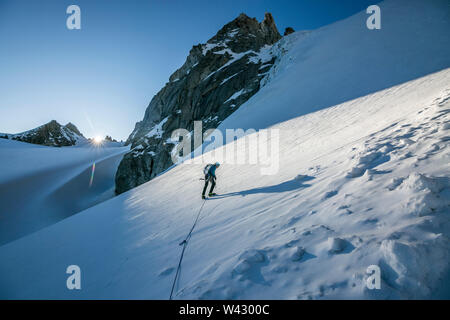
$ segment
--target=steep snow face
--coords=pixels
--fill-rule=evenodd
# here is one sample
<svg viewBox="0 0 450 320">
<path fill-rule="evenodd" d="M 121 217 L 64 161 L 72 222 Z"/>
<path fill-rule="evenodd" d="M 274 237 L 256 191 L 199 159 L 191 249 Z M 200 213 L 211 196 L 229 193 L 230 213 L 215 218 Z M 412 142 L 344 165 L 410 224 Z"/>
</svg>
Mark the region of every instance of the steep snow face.
<svg viewBox="0 0 450 320">
<path fill-rule="evenodd" d="M 266 85 L 225 122 L 222 128 L 249 127 L 279 129 L 279 172 L 275 175 L 261 175 L 261 165 L 233 165 L 224 163 L 217 171 L 219 196 L 206 201 L 184 255 L 181 273 L 174 292 L 174 299 L 222 298 L 239 299 L 318 299 L 341 298 L 378 299 L 450 297 L 449 288 L 450 185 L 449 181 L 450 77 L 449 60 L 450 50 L 446 34 L 449 27 L 447 2 L 389 1 L 381 3 L 383 19 L 382 33 L 370 33 L 365 27 L 366 14 L 360 14 L 330 26 L 299 37 L 296 33 L 289 35 L 289 46 Z M 19 240 L 0 247 L 0 298 L 113 298 L 168 299 L 181 252 L 179 244 L 188 234 L 203 203 L 200 197 L 203 165 L 185 163 L 132 190 Z M 80 266 L 82 274 L 82 290 L 67 290 L 65 269 L 72 264 Z M 372 264 L 381 268 L 381 290 L 369 290 L 366 285 L 367 269 Z M 226 151 L 236 147 L 240 153 L 245 151 L 238 142 L 222 147 Z M 368 75 L 361 71 L 364 58 L 371 62 Z M 321 66 L 316 54 L 326 58 Z M 387 55 L 385 47 L 392 51 L 392 58 Z"/>
<path fill-rule="evenodd" d="M 448 297 L 448 282 L 443 282 L 449 272 L 450 199 L 449 158 L 450 69 L 446 70 L 321 111 L 276 125 L 280 132 L 280 173 L 272 176 L 261 176 L 258 165 L 222 165 L 217 171 L 219 196 L 206 201 L 185 253 L 180 277 L 174 295 L 176 299 L 219 298 L 243 299 L 412 298 Z M 113 298 L 168 299 L 181 251 L 179 244 L 188 233 L 202 204 L 200 197 L 202 165 L 182 164 L 146 184 L 19 240 L 0 247 L 0 297 L 5 298 Z M 66 266 L 78 264 L 82 271 L 82 290 L 65 290 Z M 366 268 L 371 265 L 379 265 L 382 274 L 381 290 L 369 290 L 366 286 Z"/>
<path fill-rule="evenodd" d="M 265 81 L 270 81 L 271 85 L 260 89 L 257 95 L 239 108 L 239 112 L 231 115 L 219 125 L 218 129 L 235 128 L 266 128 L 272 125 L 397 85 L 429 74 L 450 67 L 450 38 L 447 31 L 450 27 L 450 7 L 447 0 L 434 0 L 428 1 L 414 0 L 381 1 L 382 26 L 381 30 L 369 30 L 366 26 L 366 19 L 370 16 L 363 11 L 349 18 L 311 32 L 297 32 L 284 37 L 274 47 L 273 51 L 278 51 L 278 61 L 268 72 Z"/>
<path fill-rule="evenodd" d="M 128 151 L 129 147 L 95 147 L 91 145 L 58 148 L 42 146 L 16 141 L 0 139 L 0 162 L 2 169 L 0 173 L 0 245 L 11 241 L 59 221 L 73 214 L 114 196 L 114 174 L 124 152 Z M 105 143 L 108 145 L 116 143 Z"/>
</svg>

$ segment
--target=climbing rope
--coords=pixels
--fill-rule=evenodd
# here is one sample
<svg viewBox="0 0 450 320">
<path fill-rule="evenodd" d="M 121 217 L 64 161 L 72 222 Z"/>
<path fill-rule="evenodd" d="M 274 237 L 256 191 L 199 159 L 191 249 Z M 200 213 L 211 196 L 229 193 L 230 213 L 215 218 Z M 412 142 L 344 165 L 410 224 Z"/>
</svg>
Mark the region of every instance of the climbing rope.
<svg viewBox="0 0 450 320">
<path fill-rule="evenodd" d="M 181 267 L 181 265 L 185 250 L 187 246 L 187 244 L 198 221 L 199 217 L 206 202 L 206 200 L 204 200 L 197 215 L 193 225 L 192 226 L 190 230 L 190 231 L 186 237 L 179 245 L 183 245 L 183 247 L 178 265 L 174 280 L 172 286 L 170 295 L 169 300 L 172 300 L 173 293 L 175 286 Z"/>
</svg>

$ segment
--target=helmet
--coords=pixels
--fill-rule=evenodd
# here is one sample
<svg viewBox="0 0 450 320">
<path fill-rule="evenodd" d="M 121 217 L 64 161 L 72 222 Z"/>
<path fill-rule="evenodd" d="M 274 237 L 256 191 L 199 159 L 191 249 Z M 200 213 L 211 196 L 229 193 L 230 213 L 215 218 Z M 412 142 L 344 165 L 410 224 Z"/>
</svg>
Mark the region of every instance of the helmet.
<svg viewBox="0 0 450 320">
<path fill-rule="evenodd" d="M 220 165 L 219 161 L 218 163 L 217 161 L 215 164 L 216 167 L 219 167 Z"/>
</svg>

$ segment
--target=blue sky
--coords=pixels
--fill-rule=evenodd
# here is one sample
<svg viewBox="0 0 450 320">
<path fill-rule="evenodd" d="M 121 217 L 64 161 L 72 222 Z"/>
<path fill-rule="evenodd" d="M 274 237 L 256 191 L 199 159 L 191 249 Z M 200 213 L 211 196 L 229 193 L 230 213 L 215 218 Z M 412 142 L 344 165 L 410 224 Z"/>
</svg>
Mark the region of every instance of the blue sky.
<svg viewBox="0 0 450 320">
<path fill-rule="evenodd" d="M 379 1 L 326 0 L 275 0 L 228 0 L 224 1 L 208 0 L 43 0 L 0 0 L 0 132 L 16 133 L 30 129 L 54 119 L 63 124 L 71 121 L 88 137 L 108 134 L 117 139 L 126 139 L 134 127 L 135 122 L 140 121 L 150 100 L 164 85 L 172 72 L 182 65 L 192 45 L 206 42 L 225 24 L 243 12 L 261 21 L 266 11 L 272 13 L 281 34 L 288 25 L 297 30 L 314 29 L 352 15 Z M 66 25 L 66 7 L 76 3 L 81 9 L 81 30 L 67 30 Z"/>
</svg>

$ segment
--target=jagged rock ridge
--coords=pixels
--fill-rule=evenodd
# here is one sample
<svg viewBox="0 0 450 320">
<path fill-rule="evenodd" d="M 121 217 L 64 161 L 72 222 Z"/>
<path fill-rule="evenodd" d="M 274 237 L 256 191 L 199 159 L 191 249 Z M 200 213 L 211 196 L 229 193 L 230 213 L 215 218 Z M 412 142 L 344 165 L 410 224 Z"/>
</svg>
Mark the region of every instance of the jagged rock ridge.
<svg viewBox="0 0 450 320">
<path fill-rule="evenodd" d="M 0 137 L 29 143 L 55 147 L 72 146 L 85 139 L 82 134 L 75 125 L 70 122 L 64 126 L 60 124 L 55 120 L 50 121 L 50 122 L 31 130 L 17 134 L 4 134 Z"/>
<path fill-rule="evenodd" d="M 218 33 L 204 44 L 193 46 L 184 64 L 170 76 L 169 81 L 153 98 L 146 110 L 143 120 L 137 123 L 126 144 L 131 144 L 131 150 L 123 157 L 116 174 L 116 193 L 119 194 L 148 181 L 172 165 L 171 154 L 177 146 L 170 139 L 173 129 L 184 128 L 191 132 L 195 121 L 202 121 L 203 131 L 214 128 L 259 90 L 261 81 L 274 63 L 275 59 L 271 46 L 281 38 L 271 14 L 267 12 L 262 23 L 243 14 L 224 26 Z"/>
</svg>

